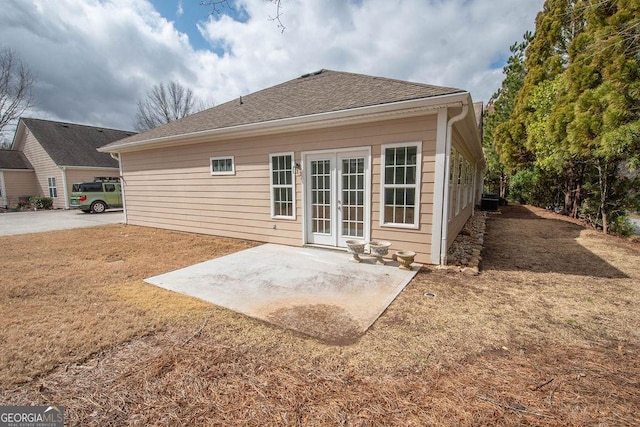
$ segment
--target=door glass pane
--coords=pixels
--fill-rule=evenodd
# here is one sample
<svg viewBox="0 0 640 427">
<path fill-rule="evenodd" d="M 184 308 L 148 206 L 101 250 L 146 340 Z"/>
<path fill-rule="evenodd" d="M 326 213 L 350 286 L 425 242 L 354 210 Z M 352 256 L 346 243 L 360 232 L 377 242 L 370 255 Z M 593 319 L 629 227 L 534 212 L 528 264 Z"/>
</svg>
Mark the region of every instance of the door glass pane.
<svg viewBox="0 0 640 427">
<path fill-rule="evenodd" d="M 358 157 L 359 158 L 342 159 L 342 177 L 341 181 L 343 185 L 342 192 L 342 217 L 341 232 L 343 237 L 364 237 L 364 220 L 363 216 L 364 210 L 364 158 Z"/>
<path fill-rule="evenodd" d="M 331 234 L 331 198 L 330 194 L 331 190 L 330 183 L 331 179 L 330 160 L 319 160 L 317 161 L 311 161 L 311 179 L 312 219 L 311 217 L 312 232 L 322 234 Z"/>
</svg>

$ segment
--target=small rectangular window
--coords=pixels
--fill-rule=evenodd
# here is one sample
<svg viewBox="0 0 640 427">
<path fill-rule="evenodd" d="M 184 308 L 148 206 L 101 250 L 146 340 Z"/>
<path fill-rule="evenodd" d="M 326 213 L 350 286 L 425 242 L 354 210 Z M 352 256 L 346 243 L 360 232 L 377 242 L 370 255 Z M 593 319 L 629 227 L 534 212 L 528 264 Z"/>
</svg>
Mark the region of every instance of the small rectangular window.
<svg viewBox="0 0 640 427">
<path fill-rule="evenodd" d="M 234 156 L 227 156 L 225 157 L 214 157 L 210 158 L 211 175 L 235 175 L 235 167 Z"/>
<path fill-rule="evenodd" d="M 421 169 L 422 159 L 420 143 L 402 144 L 382 145 L 381 174 L 382 189 L 381 194 L 382 207 L 381 212 L 381 221 L 383 225 L 418 228 L 419 224 L 419 185 L 421 177 Z"/>
<path fill-rule="evenodd" d="M 282 154 L 270 154 L 270 174 L 271 196 L 271 214 L 272 218 L 278 218 L 295 219 L 295 179 L 293 153 L 286 153 Z"/>
<path fill-rule="evenodd" d="M 49 177 L 48 179 L 48 183 L 49 197 L 53 198 L 57 198 L 57 192 L 56 181 L 55 177 Z"/>
</svg>

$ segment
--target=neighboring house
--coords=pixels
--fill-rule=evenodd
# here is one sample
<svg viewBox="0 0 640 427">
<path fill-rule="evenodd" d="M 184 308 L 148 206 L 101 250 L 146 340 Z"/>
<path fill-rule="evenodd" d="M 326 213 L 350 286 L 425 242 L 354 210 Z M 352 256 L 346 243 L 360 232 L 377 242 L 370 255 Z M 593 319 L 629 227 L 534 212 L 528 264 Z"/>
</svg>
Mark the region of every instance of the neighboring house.
<svg viewBox="0 0 640 427">
<path fill-rule="evenodd" d="M 417 252 L 417 262 L 437 264 L 445 262 L 447 249 L 470 216 L 481 191 L 484 165 L 480 131 L 470 94 L 463 90 L 342 72 L 322 70 L 251 94 L 182 119 L 113 143 L 98 150 L 118 155 L 124 182 L 126 222 L 132 224 L 298 246 L 307 245 L 344 248 L 346 239 L 385 240 L 392 242 L 392 250 L 407 249 Z"/>
<path fill-rule="evenodd" d="M 37 188 L 34 170 L 32 166 L 22 151 L 4 150 L 0 150 L 0 207 L 14 206 L 21 202 L 26 203 L 28 200 L 19 200 L 19 197 L 37 194 Z"/>
<path fill-rule="evenodd" d="M 98 152 L 97 148 L 117 140 L 134 135 L 134 132 L 29 118 L 20 118 L 10 150 L 0 150 L 0 188 L 2 192 L 2 206 L 16 206 L 22 196 L 44 196 L 53 197 L 53 208 L 69 208 L 69 198 L 73 182 L 92 181 L 95 176 L 120 176 L 118 162 L 107 153 Z"/>
</svg>

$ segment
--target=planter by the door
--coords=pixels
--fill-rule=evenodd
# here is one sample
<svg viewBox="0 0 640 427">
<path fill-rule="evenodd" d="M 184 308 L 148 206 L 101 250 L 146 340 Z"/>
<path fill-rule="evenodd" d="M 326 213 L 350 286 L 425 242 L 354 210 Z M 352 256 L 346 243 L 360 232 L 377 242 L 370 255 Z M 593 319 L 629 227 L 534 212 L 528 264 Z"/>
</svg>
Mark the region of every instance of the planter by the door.
<svg viewBox="0 0 640 427">
<path fill-rule="evenodd" d="M 412 270 L 411 265 L 414 261 L 416 254 L 415 252 L 407 250 L 402 250 L 395 253 L 396 258 L 400 263 L 399 268 L 405 270 Z"/>
<path fill-rule="evenodd" d="M 375 256 L 378 264 L 385 265 L 383 257 L 387 255 L 390 247 L 391 243 L 387 241 L 370 241 L 369 246 L 371 251 L 371 255 Z"/>
<path fill-rule="evenodd" d="M 359 255 L 363 254 L 366 242 L 362 240 L 353 239 L 355 240 L 347 240 L 345 243 L 347 244 L 348 252 L 353 254 L 353 258 L 357 263 L 361 262 Z"/>
</svg>

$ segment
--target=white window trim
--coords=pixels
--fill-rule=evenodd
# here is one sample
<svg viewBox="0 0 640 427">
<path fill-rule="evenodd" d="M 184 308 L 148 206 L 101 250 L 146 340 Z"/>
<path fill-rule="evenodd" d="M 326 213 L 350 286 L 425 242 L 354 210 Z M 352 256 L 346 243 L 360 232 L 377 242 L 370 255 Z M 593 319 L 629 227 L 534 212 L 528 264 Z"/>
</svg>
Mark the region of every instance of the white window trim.
<svg viewBox="0 0 640 427">
<path fill-rule="evenodd" d="M 58 193 L 57 188 L 56 177 L 47 177 L 48 191 L 50 199 L 51 198 L 58 198 Z M 55 195 L 52 195 L 52 190 L 55 190 Z M 53 187 L 51 184 L 51 180 L 53 180 Z"/>
<path fill-rule="evenodd" d="M 449 189 L 449 193 L 448 216 L 448 221 L 452 220 L 454 208 L 454 199 L 455 193 L 457 172 L 458 158 L 459 155 L 455 147 L 452 147 L 451 152 L 450 162 L 454 163 L 450 166 Z"/>
<path fill-rule="evenodd" d="M 455 216 L 459 216 L 461 205 L 461 194 L 463 174 L 464 156 L 461 152 L 459 156 L 456 168 L 457 168 L 457 174 L 455 178 L 456 180 L 456 197 Z"/>
<path fill-rule="evenodd" d="M 209 165 L 210 167 L 210 172 L 211 176 L 226 176 L 235 175 L 235 157 L 233 156 L 221 156 L 217 157 L 210 157 Z M 216 160 L 228 160 L 226 159 L 231 159 L 231 164 L 232 170 L 230 171 L 222 171 L 224 172 L 216 171 L 214 173 L 213 166 L 213 161 Z"/>
<path fill-rule="evenodd" d="M 462 198 L 462 209 L 466 208 L 468 204 L 467 200 L 468 186 L 468 162 L 466 158 L 464 158 L 463 165 L 463 179 L 462 183 L 463 187 Z"/>
<path fill-rule="evenodd" d="M 471 173 L 469 185 L 470 190 L 469 193 L 469 204 L 473 204 L 474 195 L 475 181 L 477 164 L 471 163 L 470 166 L 470 173 Z"/>
<path fill-rule="evenodd" d="M 395 228 L 416 229 L 420 227 L 421 182 L 422 176 L 422 165 L 423 161 L 422 152 L 422 141 L 416 142 L 408 142 L 388 144 L 381 145 L 380 182 L 380 226 L 383 227 Z M 385 222 L 385 189 L 388 187 L 395 187 L 391 185 L 385 185 L 385 175 L 386 171 L 385 164 L 386 149 L 391 148 L 396 148 L 399 147 L 417 147 L 415 195 L 415 202 L 414 223 L 412 224 Z"/>
<path fill-rule="evenodd" d="M 284 152 L 282 153 L 269 153 L 269 169 L 270 191 L 270 203 L 271 219 L 277 219 L 296 220 L 296 172 L 294 152 Z M 291 174 L 292 176 L 291 185 L 278 185 L 277 188 L 292 188 L 292 216 L 275 215 L 275 210 L 274 189 L 275 187 L 273 181 L 273 157 L 279 157 L 282 156 L 291 156 Z"/>
<path fill-rule="evenodd" d="M 465 207 L 469 205 L 471 202 L 471 196 L 470 198 L 471 193 L 472 173 L 471 162 L 467 161 L 466 166 L 466 192 L 465 197 L 466 195 Z"/>
</svg>

